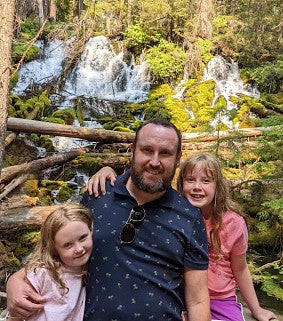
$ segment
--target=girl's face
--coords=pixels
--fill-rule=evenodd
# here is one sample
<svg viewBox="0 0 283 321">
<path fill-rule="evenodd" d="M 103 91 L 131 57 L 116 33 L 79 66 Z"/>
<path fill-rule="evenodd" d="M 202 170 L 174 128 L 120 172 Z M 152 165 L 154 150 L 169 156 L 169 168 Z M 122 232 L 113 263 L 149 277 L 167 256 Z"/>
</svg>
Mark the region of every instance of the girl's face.
<svg viewBox="0 0 283 321">
<path fill-rule="evenodd" d="M 92 250 L 92 236 L 91 232 L 86 224 L 80 221 L 67 221 L 66 225 L 59 229 L 55 236 L 55 249 L 61 260 L 66 268 L 73 270 L 75 272 L 81 272 L 82 268 L 87 262 L 91 254 Z"/>
<path fill-rule="evenodd" d="M 184 177 L 183 184 L 183 194 L 192 205 L 201 209 L 203 216 L 207 219 L 211 214 L 211 210 L 213 206 L 214 196 L 215 196 L 216 184 L 212 176 L 208 176 L 205 170 L 199 166 L 195 166 L 193 170 L 188 172 Z"/>
</svg>

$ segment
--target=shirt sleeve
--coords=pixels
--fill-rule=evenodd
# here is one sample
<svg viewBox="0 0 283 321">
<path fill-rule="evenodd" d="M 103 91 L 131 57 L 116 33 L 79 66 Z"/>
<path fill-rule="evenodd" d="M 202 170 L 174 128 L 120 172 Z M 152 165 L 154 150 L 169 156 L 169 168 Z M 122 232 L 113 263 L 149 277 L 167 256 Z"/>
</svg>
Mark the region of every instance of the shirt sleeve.
<svg viewBox="0 0 283 321">
<path fill-rule="evenodd" d="M 238 255 L 244 254 L 247 251 L 248 247 L 248 233 L 247 226 L 245 221 L 242 216 L 237 215 L 239 216 L 234 218 L 235 220 L 232 227 L 232 225 L 229 227 L 234 229 L 232 230 L 231 231 L 231 235 L 235 234 L 234 242 L 231 249 L 231 253 Z"/>
</svg>

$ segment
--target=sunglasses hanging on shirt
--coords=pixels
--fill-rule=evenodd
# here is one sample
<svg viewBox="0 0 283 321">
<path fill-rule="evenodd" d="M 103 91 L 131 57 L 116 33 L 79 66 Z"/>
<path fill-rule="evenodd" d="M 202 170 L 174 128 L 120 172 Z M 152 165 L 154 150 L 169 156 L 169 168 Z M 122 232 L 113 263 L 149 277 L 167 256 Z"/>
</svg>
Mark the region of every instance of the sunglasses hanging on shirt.
<svg viewBox="0 0 283 321">
<path fill-rule="evenodd" d="M 120 240 L 122 244 L 131 244 L 134 240 L 136 235 L 136 231 L 141 222 L 144 220 L 145 216 L 145 211 L 143 207 L 139 206 L 135 206 L 130 212 L 128 219 L 120 234 Z"/>
</svg>

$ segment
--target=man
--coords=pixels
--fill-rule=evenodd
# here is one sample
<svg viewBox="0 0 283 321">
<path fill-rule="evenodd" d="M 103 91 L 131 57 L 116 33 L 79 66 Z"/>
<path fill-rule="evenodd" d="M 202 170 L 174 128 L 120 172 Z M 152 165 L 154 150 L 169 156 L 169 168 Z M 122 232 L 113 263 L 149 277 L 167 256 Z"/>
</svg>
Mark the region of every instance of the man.
<svg viewBox="0 0 283 321">
<path fill-rule="evenodd" d="M 209 298 L 207 284 L 207 274 L 208 262 L 205 226 L 199 210 L 192 206 L 170 186 L 181 155 L 181 135 L 175 126 L 164 120 L 154 119 L 142 124 L 138 130 L 132 146 L 132 159 L 130 171 L 118 178 L 114 187 L 107 186 L 108 193 L 104 196 L 96 198 L 85 193 L 81 202 L 91 210 L 95 220 L 94 248 L 89 267 L 90 276 L 88 281 L 85 314 L 84 321 L 171 320 L 181 320 L 184 297 L 189 321 L 210 321 Z M 7 283 L 8 307 L 11 315 L 27 317 L 30 313 L 43 306 L 28 301 L 26 298 L 36 302 L 43 302 L 41 298 L 30 290 L 19 284 L 20 277 L 13 275 Z"/>
</svg>

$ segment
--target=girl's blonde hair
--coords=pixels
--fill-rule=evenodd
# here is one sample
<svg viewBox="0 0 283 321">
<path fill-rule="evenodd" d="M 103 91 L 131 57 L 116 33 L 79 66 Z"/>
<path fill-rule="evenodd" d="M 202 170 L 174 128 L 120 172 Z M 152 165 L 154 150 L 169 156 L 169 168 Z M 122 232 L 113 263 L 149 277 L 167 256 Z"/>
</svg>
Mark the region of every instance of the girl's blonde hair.
<svg viewBox="0 0 283 321">
<path fill-rule="evenodd" d="M 48 215 L 45 221 L 42 225 L 38 241 L 32 254 L 25 267 L 25 272 L 32 270 L 36 271 L 39 268 L 44 268 L 48 270 L 60 289 L 65 292 L 69 291 L 61 275 L 62 262 L 55 248 L 55 234 L 70 221 L 79 221 L 86 224 L 91 232 L 93 231 L 93 221 L 91 212 L 86 208 L 80 204 L 71 202 L 59 205 L 55 210 Z M 82 284 L 85 285 L 87 276 L 87 266 L 85 265 L 82 271 Z"/>
<path fill-rule="evenodd" d="M 196 166 L 201 169 L 205 171 L 207 176 L 212 178 L 216 185 L 214 200 L 214 202 L 211 215 L 213 223 L 213 227 L 210 236 L 210 245 L 213 252 L 216 256 L 220 257 L 222 253 L 221 252 L 221 242 L 219 234 L 222 226 L 222 218 L 225 213 L 229 210 L 237 213 L 245 218 L 245 216 L 242 212 L 238 204 L 234 202 L 231 198 L 227 184 L 226 180 L 223 175 L 220 164 L 216 157 L 209 153 L 197 153 L 188 158 L 181 164 L 179 174 L 177 180 L 177 188 L 180 193 L 183 194 L 183 183 L 184 179 L 188 173 L 192 172 Z"/>
</svg>

